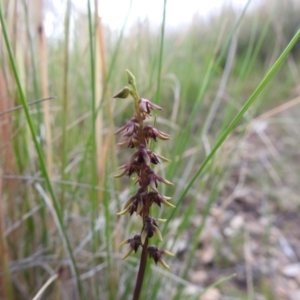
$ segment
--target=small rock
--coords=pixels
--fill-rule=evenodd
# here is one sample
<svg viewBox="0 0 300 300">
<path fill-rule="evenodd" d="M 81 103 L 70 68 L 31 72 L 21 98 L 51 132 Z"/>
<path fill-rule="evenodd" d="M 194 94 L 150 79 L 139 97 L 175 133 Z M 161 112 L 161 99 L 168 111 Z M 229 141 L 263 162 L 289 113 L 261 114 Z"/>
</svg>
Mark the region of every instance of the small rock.
<svg viewBox="0 0 300 300">
<path fill-rule="evenodd" d="M 287 286 L 291 293 L 291 291 L 293 291 L 297 290 L 298 286 L 297 282 L 295 280 L 291 279 L 290 278 L 287 282 Z"/>
<path fill-rule="evenodd" d="M 275 289 L 275 293 L 279 300 L 280 299 L 288 299 L 289 295 L 288 291 L 287 291 L 286 287 L 278 286 L 276 286 Z"/>
<path fill-rule="evenodd" d="M 233 236 L 235 231 L 230 227 L 226 227 L 224 230 L 224 235 L 227 237 L 232 237 Z"/>
<path fill-rule="evenodd" d="M 237 230 L 241 229 L 243 227 L 244 223 L 244 219 L 242 215 L 238 215 L 236 216 L 231 220 L 230 225 L 232 229 Z"/>
<path fill-rule="evenodd" d="M 296 263 L 294 264 L 290 264 L 286 266 L 282 269 L 282 274 L 288 277 L 297 277 L 300 273 L 300 263 Z"/>
<path fill-rule="evenodd" d="M 214 259 L 215 253 L 215 251 L 213 247 L 208 247 L 204 249 L 200 255 L 200 259 L 203 264 L 207 264 L 211 263 Z"/>
<path fill-rule="evenodd" d="M 194 272 L 193 271 L 190 275 L 190 281 L 195 284 L 201 283 L 205 282 L 208 278 L 208 276 L 207 272 L 206 272 L 202 270 Z"/>
<path fill-rule="evenodd" d="M 184 288 L 183 292 L 185 295 L 190 296 L 200 292 L 201 290 L 200 288 L 194 285 L 189 285 Z"/>
<path fill-rule="evenodd" d="M 300 273 L 299 273 L 296 278 L 296 282 L 297 280 L 299 287 L 300 285 Z M 300 299 L 300 298 L 299 297 L 299 299 Z"/>
<path fill-rule="evenodd" d="M 292 293 L 292 300 L 296 300 L 300 299 L 300 289 L 298 289 L 298 290 Z"/>
<path fill-rule="evenodd" d="M 247 227 L 249 231 L 250 234 L 259 235 L 263 235 L 265 231 L 265 229 L 259 222 L 255 221 L 250 221 L 252 222 L 247 222 Z"/>
<path fill-rule="evenodd" d="M 216 288 L 211 288 L 200 297 L 199 300 L 216 300 L 220 299 L 220 291 Z"/>
</svg>

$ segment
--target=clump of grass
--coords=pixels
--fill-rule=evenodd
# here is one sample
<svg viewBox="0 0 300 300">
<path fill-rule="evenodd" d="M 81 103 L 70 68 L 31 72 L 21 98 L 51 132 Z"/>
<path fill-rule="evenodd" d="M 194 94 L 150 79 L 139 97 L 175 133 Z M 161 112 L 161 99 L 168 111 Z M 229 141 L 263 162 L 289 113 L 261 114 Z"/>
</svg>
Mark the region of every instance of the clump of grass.
<svg viewBox="0 0 300 300">
<path fill-rule="evenodd" d="M 139 186 L 137 191 L 125 204 L 123 210 L 118 215 L 132 214 L 135 213 L 142 218 L 143 225 L 140 233 L 136 234 L 131 238 L 124 240 L 121 245 L 129 244 L 129 249 L 124 256 L 123 260 L 133 252 L 137 252 L 139 248 L 142 248 L 139 270 L 137 276 L 136 284 L 133 297 L 133 300 L 139 299 L 144 277 L 148 256 L 154 260 L 156 264 L 160 262 L 165 268 L 169 269 L 169 267 L 162 257 L 163 255 L 174 256 L 171 252 L 161 249 L 154 245 L 149 245 L 149 240 L 155 235 L 160 241 L 164 241 L 158 227 L 158 222 L 162 222 L 166 220 L 154 218 L 150 215 L 150 210 L 152 205 L 157 204 L 160 208 L 162 204 L 171 207 L 176 207 L 167 201 L 172 198 L 161 195 L 158 189 L 158 182 L 170 185 L 173 183 L 160 176 L 151 168 L 151 164 L 155 165 L 162 161 L 169 162 L 168 159 L 152 151 L 151 146 L 152 141 L 157 141 L 157 139 L 166 140 L 170 139 L 169 135 L 157 129 L 153 126 L 144 124 L 144 122 L 151 114 L 151 110 L 162 110 L 161 107 L 144 98 L 140 98 L 136 86 L 135 78 L 131 72 L 127 70 L 128 82 L 132 88 L 126 86 L 118 93 L 113 98 L 127 98 L 130 94 L 134 100 L 135 113 L 129 122 L 128 122 L 115 133 L 124 133 L 125 140 L 120 143 L 121 146 L 125 145 L 137 151 L 132 155 L 127 163 L 120 167 L 123 171 L 114 177 L 118 178 L 126 175 L 131 176 L 135 173 L 136 177 L 135 181 Z"/>
</svg>

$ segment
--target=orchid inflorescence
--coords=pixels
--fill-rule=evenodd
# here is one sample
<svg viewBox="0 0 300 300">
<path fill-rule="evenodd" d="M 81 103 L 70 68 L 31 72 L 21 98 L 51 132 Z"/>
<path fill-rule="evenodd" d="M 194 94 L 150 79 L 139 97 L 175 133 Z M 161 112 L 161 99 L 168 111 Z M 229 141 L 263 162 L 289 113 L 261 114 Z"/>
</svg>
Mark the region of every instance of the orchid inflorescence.
<svg viewBox="0 0 300 300">
<path fill-rule="evenodd" d="M 171 162 L 168 159 L 156 153 L 149 149 L 152 141 L 157 142 L 158 139 L 165 140 L 171 139 L 169 135 L 157 129 L 151 125 L 145 125 L 144 121 L 151 115 L 151 111 L 156 110 L 162 110 L 161 107 L 144 98 L 140 98 L 138 94 L 134 76 L 127 69 L 128 82 L 132 88 L 126 86 L 113 97 L 116 98 L 126 98 L 131 95 L 135 103 L 135 112 L 132 118 L 114 134 L 123 133 L 124 141 L 118 144 L 119 146 L 127 145 L 127 147 L 135 149 L 135 153 L 130 157 L 128 162 L 120 167 L 121 172 L 114 177 L 118 178 L 126 175 L 130 177 L 134 174 L 136 177 L 136 182 L 139 186 L 136 193 L 126 201 L 122 211 L 117 214 L 120 216 L 128 213 L 131 215 L 135 213 L 141 217 L 143 221 L 143 226 L 140 233 L 122 242 L 120 246 L 129 244 L 129 249 L 124 256 L 123 259 L 127 258 L 132 252 L 137 252 L 140 247 L 147 252 L 148 257 L 153 259 L 156 264 L 160 262 L 165 268 L 169 269 L 169 267 L 162 257 L 163 255 L 174 256 L 170 251 L 159 249 L 153 245 L 148 245 L 148 239 L 156 236 L 161 242 L 163 239 L 161 233 L 158 228 L 158 223 L 166 220 L 157 219 L 150 216 L 150 209 L 153 204 L 160 206 L 163 204 L 169 207 L 176 207 L 169 202 L 171 198 L 160 194 L 158 187 L 158 183 L 163 183 L 169 185 L 174 185 L 164 178 L 156 174 L 150 165 L 155 165 L 161 162 Z"/>
</svg>

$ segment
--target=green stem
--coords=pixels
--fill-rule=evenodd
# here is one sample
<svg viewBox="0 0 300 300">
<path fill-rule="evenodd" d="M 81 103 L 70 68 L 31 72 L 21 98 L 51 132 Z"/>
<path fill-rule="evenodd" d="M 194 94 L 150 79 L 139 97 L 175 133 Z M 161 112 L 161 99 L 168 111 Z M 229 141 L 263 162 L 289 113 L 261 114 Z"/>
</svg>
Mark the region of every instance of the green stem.
<svg viewBox="0 0 300 300">
<path fill-rule="evenodd" d="M 134 76 L 127 68 L 126 72 L 128 77 L 128 85 L 129 83 L 132 87 L 132 89 L 130 93 L 134 100 L 135 104 L 135 110 L 138 118 L 140 115 L 139 102 L 140 98 L 137 90 L 136 81 Z"/>
</svg>

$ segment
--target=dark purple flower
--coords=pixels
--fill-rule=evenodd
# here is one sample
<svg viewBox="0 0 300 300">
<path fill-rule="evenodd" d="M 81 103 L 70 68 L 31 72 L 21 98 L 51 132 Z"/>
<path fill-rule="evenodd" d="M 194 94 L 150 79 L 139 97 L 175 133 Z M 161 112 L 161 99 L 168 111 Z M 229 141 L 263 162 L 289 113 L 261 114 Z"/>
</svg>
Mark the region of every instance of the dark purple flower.
<svg viewBox="0 0 300 300">
<path fill-rule="evenodd" d="M 131 138 L 130 137 L 129 141 L 124 143 L 125 144 L 127 143 L 128 144 L 128 148 L 136 148 L 140 145 L 140 141 L 138 136 L 137 134 L 133 134 Z"/>
<path fill-rule="evenodd" d="M 171 137 L 167 134 L 163 132 L 162 132 L 150 125 L 148 125 L 143 128 L 143 134 L 148 143 L 148 141 L 151 139 L 154 139 L 152 140 L 157 141 L 157 137 L 163 140 L 169 140 L 170 138 Z"/>
<path fill-rule="evenodd" d="M 123 211 L 120 212 L 116 215 L 123 215 L 127 213 L 128 212 L 129 212 L 131 216 L 135 211 L 138 214 L 140 214 L 143 208 L 144 204 L 144 198 L 147 194 L 147 191 L 143 188 L 139 188 L 136 194 L 126 201 L 125 205 L 124 203 Z"/>
<path fill-rule="evenodd" d="M 124 245 L 129 243 L 130 247 L 128 251 L 125 254 L 122 259 L 124 259 L 128 257 L 132 252 L 133 250 L 136 253 L 139 247 L 140 245 L 141 247 L 141 238 L 140 234 L 135 234 L 133 238 L 125 240 L 122 242 L 121 243 L 119 246 L 120 247 Z"/>
<path fill-rule="evenodd" d="M 159 162 L 158 156 L 153 152 L 151 150 L 147 150 L 147 153 L 150 159 L 151 163 L 156 164 L 160 163 Z"/>
<path fill-rule="evenodd" d="M 159 162 L 158 158 L 165 162 L 171 162 L 170 160 L 158 154 L 151 151 L 152 150 L 147 150 L 148 156 L 149 156 L 152 163 L 154 164 L 158 164 Z"/>
<path fill-rule="evenodd" d="M 157 265 L 157 262 L 160 262 L 165 268 L 170 269 L 170 268 L 164 260 L 162 259 L 162 255 L 173 256 L 174 256 L 174 254 L 166 250 L 158 249 L 156 246 L 153 245 L 149 246 L 148 245 L 147 249 L 149 257 L 149 258 L 153 258 L 153 259 Z"/>
<path fill-rule="evenodd" d="M 148 154 L 144 144 L 140 144 L 139 147 L 139 149 L 132 155 L 130 159 L 130 163 L 134 161 L 135 160 L 137 160 L 140 164 L 144 163 L 148 166 L 150 166 L 150 164 L 151 160 Z"/>
<path fill-rule="evenodd" d="M 139 106 L 141 113 L 142 111 L 143 116 L 150 115 L 151 110 L 161 110 L 163 109 L 159 106 L 146 99 L 142 98 L 139 101 Z"/>
<path fill-rule="evenodd" d="M 157 192 L 158 192 L 157 188 L 158 186 L 157 181 L 163 182 L 164 183 L 168 185 L 173 185 L 173 184 L 164 178 L 156 174 L 153 170 L 149 168 L 149 169 L 146 170 L 148 185 L 150 185 L 153 190 Z"/>
<path fill-rule="evenodd" d="M 160 241 L 163 241 L 162 236 L 159 230 L 158 231 L 158 226 L 154 218 L 150 217 L 151 216 L 146 216 L 144 219 L 144 226 L 141 235 L 141 241 L 143 245 L 147 237 L 150 238 L 154 235 L 156 235 Z"/>
<path fill-rule="evenodd" d="M 124 170 L 120 173 L 114 176 L 115 178 L 119 178 L 125 176 L 123 175 L 128 175 L 129 177 L 134 173 L 139 174 L 141 169 L 141 164 L 136 161 L 132 161 L 131 163 L 125 164 L 118 169 L 123 169 Z"/>
<path fill-rule="evenodd" d="M 135 118 L 133 118 L 123 126 L 117 130 L 114 134 L 117 134 L 123 131 L 125 131 L 125 132 L 124 136 L 128 137 L 132 135 L 133 133 L 137 133 L 139 126 L 140 126 L 137 119 Z"/>
<path fill-rule="evenodd" d="M 164 196 L 155 191 L 151 191 L 147 193 L 146 199 L 150 201 L 150 206 L 152 203 L 156 203 L 160 208 L 162 203 L 170 207 L 175 208 L 175 206 L 167 201 L 168 200 L 172 199 L 169 197 Z"/>
</svg>

